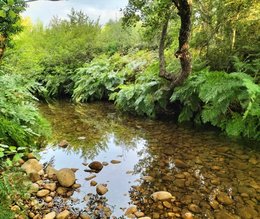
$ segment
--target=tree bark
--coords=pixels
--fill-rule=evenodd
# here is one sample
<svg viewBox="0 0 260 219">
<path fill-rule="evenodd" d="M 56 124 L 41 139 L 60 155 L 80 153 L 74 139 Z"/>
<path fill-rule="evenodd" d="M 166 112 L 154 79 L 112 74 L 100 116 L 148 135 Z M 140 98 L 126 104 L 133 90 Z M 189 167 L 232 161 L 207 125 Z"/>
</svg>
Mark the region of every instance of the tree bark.
<svg viewBox="0 0 260 219">
<path fill-rule="evenodd" d="M 166 67 L 165 56 L 164 58 L 165 41 L 168 27 L 169 19 L 166 20 L 163 26 L 159 48 L 160 73 L 160 76 L 165 78 L 171 81 L 172 87 L 180 86 L 190 74 L 192 69 L 191 62 L 191 56 L 189 52 L 189 41 L 191 29 L 191 14 L 192 16 L 191 7 L 191 0 L 173 0 L 173 3 L 176 7 L 178 11 L 178 14 L 181 20 L 181 25 L 179 33 L 179 47 L 175 54 L 176 58 L 179 58 L 181 67 L 181 69 L 178 75 L 167 72 Z"/>
<path fill-rule="evenodd" d="M 0 62 L 4 54 L 6 47 L 6 37 L 5 37 L 2 35 L 0 35 Z"/>
</svg>

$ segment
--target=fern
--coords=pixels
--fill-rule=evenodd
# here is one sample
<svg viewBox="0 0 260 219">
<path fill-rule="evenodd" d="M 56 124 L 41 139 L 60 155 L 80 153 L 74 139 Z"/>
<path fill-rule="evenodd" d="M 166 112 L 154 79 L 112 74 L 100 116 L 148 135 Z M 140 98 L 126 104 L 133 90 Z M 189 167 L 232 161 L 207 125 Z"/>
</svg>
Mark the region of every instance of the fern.
<svg viewBox="0 0 260 219">
<path fill-rule="evenodd" d="M 248 75 L 243 73 L 233 73 L 229 74 L 222 72 L 210 72 L 206 69 L 194 74 L 186 81 L 182 87 L 176 89 L 171 97 L 171 102 L 179 100 L 183 105 L 183 109 L 179 117 L 179 121 L 181 122 L 190 120 L 194 118 L 199 118 L 199 121 L 205 123 L 209 123 L 222 129 L 229 135 L 236 136 L 242 136 L 255 139 L 260 139 L 260 86 L 254 83 L 252 78 Z"/>
</svg>

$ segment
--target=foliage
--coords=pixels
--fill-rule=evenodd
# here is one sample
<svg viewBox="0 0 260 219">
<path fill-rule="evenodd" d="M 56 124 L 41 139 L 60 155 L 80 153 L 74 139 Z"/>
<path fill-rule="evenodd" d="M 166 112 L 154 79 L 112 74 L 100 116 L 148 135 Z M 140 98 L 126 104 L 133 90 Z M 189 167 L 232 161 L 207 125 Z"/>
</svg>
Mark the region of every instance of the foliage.
<svg viewBox="0 0 260 219">
<path fill-rule="evenodd" d="M 125 111 L 131 112 L 140 115 L 146 115 L 150 117 L 155 117 L 158 109 L 165 109 L 168 102 L 169 93 L 169 89 L 166 81 L 158 76 L 158 63 L 156 62 L 146 68 L 145 71 L 137 75 L 137 77 L 134 83 L 121 85 L 119 87 L 119 91 L 114 93 L 110 96 L 110 100 L 114 100 L 117 107 Z"/>
<path fill-rule="evenodd" d="M 110 64 L 110 60 L 107 58 L 103 58 L 101 57 L 94 60 L 90 63 L 85 65 L 83 68 L 79 68 L 76 73 L 72 78 L 75 84 L 73 91 L 73 99 L 77 102 L 84 102 L 90 100 L 99 100 L 103 98 L 107 98 L 110 92 L 114 91 L 116 87 L 124 82 L 124 75 L 120 74 L 114 70 L 112 65 Z"/>
<path fill-rule="evenodd" d="M 33 102 L 37 99 L 29 92 L 34 88 L 27 82 L 25 83 L 22 76 L 16 75 L 10 75 L 6 74 L 4 75 L 0 75 L 0 143 L 13 145 L 18 146 L 32 146 L 36 144 L 42 137 L 47 136 L 49 132 L 49 128 L 47 122 L 42 118 L 37 109 L 35 104 Z"/>
<path fill-rule="evenodd" d="M 25 2 L 22 0 L 1 0 L 0 3 L 0 54 L 0 60 L 3 56 L 7 43 L 11 41 L 10 40 L 12 35 L 15 34 L 21 30 L 20 15 L 20 14 L 24 9 L 25 11 Z"/>
<path fill-rule="evenodd" d="M 24 185 L 25 177 L 19 168 L 11 167 L 6 170 L 0 174 L 0 218 L 10 219 L 14 218 L 15 213 L 10 210 L 10 206 L 14 204 L 18 205 L 22 210 L 23 208 L 24 207 L 17 202 L 20 198 L 26 199 L 26 188 Z"/>
<path fill-rule="evenodd" d="M 229 135 L 234 136 L 242 136 L 255 139 L 260 139 L 260 86 L 254 83 L 251 77 L 243 73 L 233 73 L 229 74 L 222 72 L 210 72 L 206 69 L 190 77 L 183 86 L 175 90 L 171 98 L 171 101 L 180 101 L 183 105 L 182 111 L 179 117 L 179 121 L 181 122 L 193 119 L 196 122 L 209 123 L 222 129 Z"/>
</svg>

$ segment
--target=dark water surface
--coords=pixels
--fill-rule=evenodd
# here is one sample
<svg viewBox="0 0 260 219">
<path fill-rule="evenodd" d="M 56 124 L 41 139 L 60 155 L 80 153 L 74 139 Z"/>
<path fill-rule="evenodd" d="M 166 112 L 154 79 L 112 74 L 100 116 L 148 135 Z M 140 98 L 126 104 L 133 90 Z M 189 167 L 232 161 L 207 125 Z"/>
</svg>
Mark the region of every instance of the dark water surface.
<svg viewBox="0 0 260 219">
<path fill-rule="evenodd" d="M 90 174 L 84 171 L 86 167 L 81 163 L 89 163 L 94 160 L 110 163 L 93 179 L 99 183 L 107 184 L 108 192 L 105 196 L 107 199 L 106 203 L 113 211 L 113 215 L 118 217 L 124 214 L 123 209 L 135 204 L 140 211 L 153 218 L 189 218 L 187 212 L 192 214 L 194 218 L 215 218 L 220 219 L 231 218 L 260 218 L 260 153 L 248 145 L 233 141 L 210 131 L 196 131 L 178 126 L 172 122 L 151 120 L 119 115 L 111 104 L 103 103 L 95 103 L 83 105 L 76 105 L 66 102 L 57 102 L 51 105 L 41 104 L 40 109 L 53 126 L 53 136 L 47 149 L 42 152 L 42 161 L 47 162 L 54 158 L 54 165 L 55 169 L 66 168 L 79 168 L 76 174 L 77 182 L 83 186 L 73 196 L 73 206 L 83 211 L 87 206 L 83 199 L 89 193 L 95 194 L 95 187 L 91 187 L 89 181 L 85 180 Z M 150 196 L 157 191 L 167 191 L 177 198 L 167 203 L 153 201 Z M 65 138 L 71 145 L 65 149 L 60 148 L 56 145 Z M 121 160 L 120 164 L 111 164 L 110 160 Z M 80 199 L 77 203 L 75 199 Z"/>
</svg>

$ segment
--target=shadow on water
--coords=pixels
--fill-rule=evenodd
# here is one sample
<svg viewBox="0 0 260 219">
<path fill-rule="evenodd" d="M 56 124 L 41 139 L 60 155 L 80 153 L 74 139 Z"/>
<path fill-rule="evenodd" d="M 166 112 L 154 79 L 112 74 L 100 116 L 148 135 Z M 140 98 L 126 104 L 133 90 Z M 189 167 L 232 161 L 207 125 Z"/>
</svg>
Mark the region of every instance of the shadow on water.
<svg viewBox="0 0 260 219">
<path fill-rule="evenodd" d="M 124 214 L 123 209 L 135 204 L 142 213 L 153 218 L 183 218 L 191 213 L 196 218 L 260 218 L 260 171 L 259 152 L 253 149 L 249 149 L 246 144 L 233 141 L 210 131 L 197 131 L 178 126 L 168 121 L 157 121 L 120 115 L 116 112 L 113 106 L 107 103 L 97 103 L 77 105 L 66 102 L 57 102 L 51 105 L 41 104 L 40 109 L 53 126 L 53 136 L 48 146 L 42 153 L 42 162 L 49 161 L 54 155 L 54 165 L 57 169 L 68 167 L 79 168 L 76 174 L 78 183 L 82 185 L 81 190 L 72 197 L 80 200 L 72 205 L 81 210 L 86 209 L 86 204 L 83 200 L 89 192 L 95 194 L 95 187 L 91 187 L 85 178 L 90 175 L 83 170 L 87 168 L 81 163 L 89 163 L 94 160 L 110 163 L 93 179 L 99 183 L 106 183 L 109 191 L 105 196 L 108 204 L 113 210 L 113 215 L 117 217 Z M 170 202 L 154 202 L 151 198 L 151 194 L 157 191 L 169 191 L 175 198 Z M 57 143 L 65 139 L 71 144 L 67 149 L 58 148 Z M 110 160 L 121 160 L 120 164 L 111 164 Z"/>
</svg>

